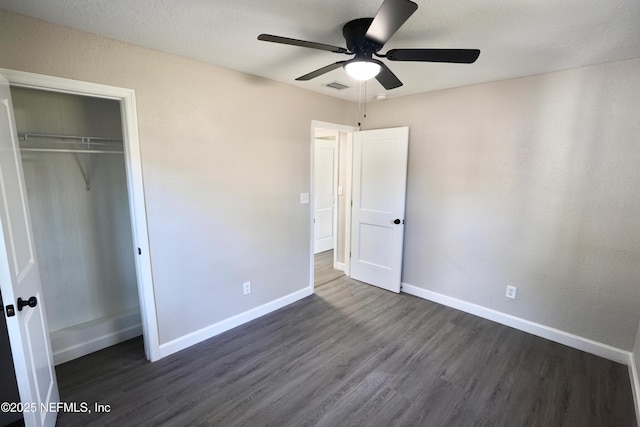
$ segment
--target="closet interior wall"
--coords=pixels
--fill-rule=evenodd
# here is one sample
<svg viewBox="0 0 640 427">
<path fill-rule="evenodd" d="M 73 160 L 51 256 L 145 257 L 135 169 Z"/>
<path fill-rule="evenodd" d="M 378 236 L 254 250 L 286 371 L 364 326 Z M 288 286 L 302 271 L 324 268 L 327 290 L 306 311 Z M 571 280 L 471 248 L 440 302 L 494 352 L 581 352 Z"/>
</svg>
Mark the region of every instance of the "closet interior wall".
<svg viewBox="0 0 640 427">
<path fill-rule="evenodd" d="M 122 127 L 119 101 L 17 87 L 12 87 L 12 94 L 17 130 L 20 136 L 21 152 L 34 236 L 55 363 L 58 364 L 141 334 L 141 326 L 124 158 L 122 146 Z M 106 138 L 110 140 L 108 145 L 85 144 L 82 139 L 30 137 L 30 135 L 52 135 Z M 101 151 L 105 148 L 119 153 L 85 153 L 87 148 Z"/>
</svg>

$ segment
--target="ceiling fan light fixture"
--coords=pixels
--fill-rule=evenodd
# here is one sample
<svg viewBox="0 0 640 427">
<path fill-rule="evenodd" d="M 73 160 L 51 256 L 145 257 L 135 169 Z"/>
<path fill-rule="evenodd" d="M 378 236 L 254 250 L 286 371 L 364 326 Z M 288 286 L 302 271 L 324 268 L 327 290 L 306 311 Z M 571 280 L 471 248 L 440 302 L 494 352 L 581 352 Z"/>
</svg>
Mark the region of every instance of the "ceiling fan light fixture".
<svg viewBox="0 0 640 427">
<path fill-rule="evenodd" d="M 268 34 L 260 34 L 257 40 L 331 52 L 341 54 L 355 55 L 352 59 L 339 61 L 332 63 L 296 78 L 295 81 L 308 81 L 343 67 L 349 76 L 358 81 L 365 81 L 375 77 L 378 82 L 385 90 L 389 90 L 401 87 L 402 83 L 394 73 L 381 61 L 372 57 L 384 58 L 388 61 L 423 62 L 437 62 L 470 64 L 476 61 L 480 53 L 479 49 L 445 49 L 423 48 L 395 49 L 387 50 L 385 54 L 378 53 L 391 38 L 418 8 L 417 3 L 411 0 L 382 0 L 382 4 L 373 18 L 363 18 L 353 19 L 345 24 L 342 29 L 342 34 L 345 40 L 347 48 L 309 41 L 296 39 Z"/>
<path fill-rule="evenodd" d="M 378 75 L 381 70 L 381 66 L 377 63 L 373 61 L 363 60 L 353 60 L 355 61 L 350 61 L 345 64 L 344 68 L 348 75 L 357 80 L 361 81 L 365 81 L 370 79 Z"/>
</svg>

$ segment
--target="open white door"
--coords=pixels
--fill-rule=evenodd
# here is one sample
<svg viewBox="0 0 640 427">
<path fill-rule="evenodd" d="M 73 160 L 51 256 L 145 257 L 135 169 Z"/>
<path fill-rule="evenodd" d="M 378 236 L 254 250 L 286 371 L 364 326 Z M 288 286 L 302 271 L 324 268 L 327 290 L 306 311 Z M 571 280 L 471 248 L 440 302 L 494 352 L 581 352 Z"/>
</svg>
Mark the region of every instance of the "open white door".
<svg viewBox="0 0 640 427">
<path fill-rule="evenodd" d="M 314 249 L 314 254 L 326 251 L 334 248 L 334 232 L 335 217 L 334 213 L 336 186 L 336 179 L 337 171 L 336 167 L 338 151 L 336 139 L 332 140 L 316 139 L 314 146 L 314 225 L 315 232 Z"/>
<path fill-rule="evenodd" d="M 36 258 L 26 192 L 23 177 L 22 165 L 16 132 L 9 85 L 6 79 L 0 76 L 0 199 L 0 288 L 5 306 L 3 311 L 6 318 L 21 403 L 27 406 L 23 413 L 26 426 L 54 426 L 56 419 L 55 404 L 59 398 L 47 322 L 43 305 L 42 289 Z M 51 405 L 53 411 L 41 410 L 50 407 L 46 405 Z"/>
<path fill-rule="evenodd" d="M 351 278 L 398 293 L 400 289 L 403 246 L 408 144 L 408 127 L 393 128 L 355 132 L 354 137 L 352 229 L 351 233 Z"/>
</svg>

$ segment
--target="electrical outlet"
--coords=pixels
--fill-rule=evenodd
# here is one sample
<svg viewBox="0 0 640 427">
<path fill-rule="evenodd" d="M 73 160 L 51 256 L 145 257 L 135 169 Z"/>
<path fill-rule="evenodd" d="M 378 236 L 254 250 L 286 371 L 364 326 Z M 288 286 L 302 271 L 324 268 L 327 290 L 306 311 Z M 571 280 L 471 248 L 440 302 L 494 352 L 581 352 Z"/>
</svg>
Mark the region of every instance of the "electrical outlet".
<svg viewBox="0 0 640 427">
<path fill-rule="evenodd" d="M 251 282 L 249 281 L 243 283 L 243 291 L 244 295 L 247 295 L 251 293 Z"/>
<path fill-rule="evenodd" d="M 517 288 L 514 286 L 507 286 L 506 289 L 506 297 L 511 299 L 515 299 L 516 297 Z"/>
</svg>

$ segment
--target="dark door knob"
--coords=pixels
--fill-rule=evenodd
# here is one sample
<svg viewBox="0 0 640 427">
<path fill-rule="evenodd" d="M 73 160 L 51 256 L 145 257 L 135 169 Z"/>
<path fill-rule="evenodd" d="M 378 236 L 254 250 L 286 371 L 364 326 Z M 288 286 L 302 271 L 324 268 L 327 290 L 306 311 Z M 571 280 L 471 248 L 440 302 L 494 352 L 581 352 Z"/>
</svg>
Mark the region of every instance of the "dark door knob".
<svg viewBox="0 0 640 427">
<path fill-rule="evenodd" d="M 401 223 L 401 220 L 400 219 L 396 219 L 392 222 L 395 224 L 396 224 L 396 225 Z"/>
<path fill-rule="evenodd" d="M 18 309 L 18 311 L 22 311 L 22 309 L 26 306 L 32 307 L 32 308 L 37 306 L 37 300 L 35 296 L 33 296 L 26 300 L 26 301 L 19 297 L 17 301 Z"/>
</svg>

